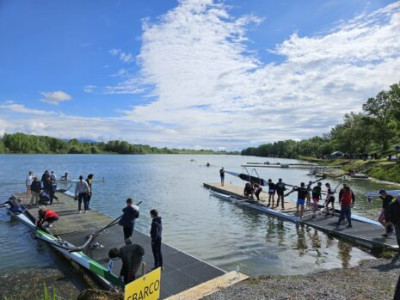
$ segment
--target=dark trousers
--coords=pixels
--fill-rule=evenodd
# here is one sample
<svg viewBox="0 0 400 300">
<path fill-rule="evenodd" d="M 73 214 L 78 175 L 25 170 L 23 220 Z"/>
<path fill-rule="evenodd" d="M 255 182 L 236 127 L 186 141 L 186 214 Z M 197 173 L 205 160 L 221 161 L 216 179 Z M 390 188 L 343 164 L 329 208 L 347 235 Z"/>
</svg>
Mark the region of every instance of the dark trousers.
<svg viewBox="0 0 400 300">
<path fill-rule="evenodd" d="M 124 238 L 125 240 L 131 237 L 133 233 L 134 227 L 128 226 L 130 227 L 124 226 L 123 229 L 124 234 Z"/>
<path fill-rule="evenodd" d="M 348 225 L 351 225 L 351 207 L 349 206 L 341 206 L 340 217 L 339 215 L 338 225 L 343 219 L 344 221 L 345 215 L 348 221 Z"/>
<path fill-rule="evenodd" d="M 84 202 L 84 210 L 86 211 L 88 206 L 87 201 L 87 194 L 85 193 L 79 193 L 78 196 L 78 207 L 79 211 L 81 211 L 82 201 Z"/>
<path fill-rule="evenodd" d="M 279 207 L 279 204 L 281 200 L 281 206 L 283 210 L 284 208 L 284 194 L 282 193 L 277 193 L 278 198 L 277 201 L 277 207 Z"/>
<path fill-rule="evenodd" d="M 152 249 L 154 260 L 154 268 L 162 267 L 163 265 L 163 260 L 161 250 L 161 239 L 156 239 L 158 240 L 152 241 Z"/>
<path fill-rule="evenodd" d="M 396 236 L 397 242 L 400 248 L 400 224 L 395 224 L 394 227 Z"/>
</svg>

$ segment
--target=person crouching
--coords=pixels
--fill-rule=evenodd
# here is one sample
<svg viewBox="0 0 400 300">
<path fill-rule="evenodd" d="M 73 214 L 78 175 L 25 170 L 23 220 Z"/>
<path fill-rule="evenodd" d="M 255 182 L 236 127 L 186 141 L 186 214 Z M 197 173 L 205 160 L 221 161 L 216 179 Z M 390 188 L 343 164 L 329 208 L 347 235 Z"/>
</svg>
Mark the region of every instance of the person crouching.
<svg viewBox="0 0 400 300">
<path fill-rule="evenodd" d="M 37 222 L 37 226 L 38 228 L 42 227 L 43 223 L 46 222 L 48 223 L 48 227 L 52 227 L 53 222 L 57 221 L 59 219 L 59 215 L 53 211 L 49 209 L 43 210 L 45 209 L 39 209 L 38 213 L 39 217 L 39 219 Z"/>
</svg>

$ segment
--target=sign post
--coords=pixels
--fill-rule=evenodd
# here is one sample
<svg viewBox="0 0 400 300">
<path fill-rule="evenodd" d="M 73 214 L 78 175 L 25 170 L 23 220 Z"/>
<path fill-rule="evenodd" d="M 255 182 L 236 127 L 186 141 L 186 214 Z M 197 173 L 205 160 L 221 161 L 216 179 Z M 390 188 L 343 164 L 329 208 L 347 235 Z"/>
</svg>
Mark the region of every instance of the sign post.
<svg viewBox="0 0 400 300">
<path fill-rule="evenodd" d="M 127 300 L 155 300 L 159 299 L 160 295 L 161 268 L 158 268 L 153 271 L 141 277 L 130 283 L 125 286 L 125 290 L 124 299 Z"/>
</svg>

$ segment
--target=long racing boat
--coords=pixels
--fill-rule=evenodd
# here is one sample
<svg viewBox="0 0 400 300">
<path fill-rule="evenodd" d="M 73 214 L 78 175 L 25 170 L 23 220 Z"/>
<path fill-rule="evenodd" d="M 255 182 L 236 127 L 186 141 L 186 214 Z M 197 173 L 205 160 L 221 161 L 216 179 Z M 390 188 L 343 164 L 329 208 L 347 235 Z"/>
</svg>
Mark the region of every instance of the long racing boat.
<svg viewBox="0 0 400 300">
<path fill-rule="evenodd" d="M 14 218 L 19 220 L 34 231 L 36 235 L 36 237 L 47 243 L 55 249 L 87 270 L 98 276 L 105 284 L 111 288 L 114 287 L 124 287 L 124 283 L 119 278 L 119 277 L 111 272 L 105 267 L 85 254 L 83 251 L 89 244 L 93 237 L 90 236 L 84 245 L 78 247 L 66 241 L 56 237 L 47 232 L 43 229 L 36 227 L 36 221 L 34 216 L 27 210 L 25 210 L 21 213 L 15 213 L 8 209 L 9 214 Z"/>
</svg>

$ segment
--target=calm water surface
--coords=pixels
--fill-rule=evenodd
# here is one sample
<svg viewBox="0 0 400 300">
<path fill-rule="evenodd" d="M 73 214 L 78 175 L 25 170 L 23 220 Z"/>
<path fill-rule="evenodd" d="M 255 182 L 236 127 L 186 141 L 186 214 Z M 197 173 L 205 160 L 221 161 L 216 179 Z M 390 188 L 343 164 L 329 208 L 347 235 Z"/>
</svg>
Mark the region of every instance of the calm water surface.
<svg viewBox="0 0 400 300">
<path fill-rule="evenodd" d="M 209 196 L 209 192 L 202 186 L 204 182 L 219 182 L 219 170 L 221 166 L 230 171 L 239 172 L 245 171 L 239 165 L 249 162 L 265 162 L 265 158 L 246 157 L 242 156 L 204 155 L 0 155 L 0 197 L 3 202 L 14 192 L 24 191 L 24 181 L 28 171 L 32 171 L 40 177 L 44 170 L 54 170 L 59 177 L 67 171 L 74 178 L 91 173 L 95 173 L 95 179 L 105 178 L 105 182 L 94 182 L 91 207 L 113 217 L 119 216 L 127 197 L 132 197 L 137 201 L 143 201 L 140 207 L 141 213 L 135 228 L 144 233 L 148 234 L 151 221 L 147 211 L 156 207 L 163 218 L 164 228 L 164 242 L 228 271 L 239 268 L 243 272 L 253 276 L 264 274 L 304 274 L 337 267 L 354 265 L 361 259 L 370 258 L 371 256 L 357 248 L 331 238 L 323 233 L 306 226 L 299 226 L 247 210 Z M 0 210 L 0 273 L 21 268 L 34 267 L 53 264 L 48 252 L 35 241 L 27 228 L 15 220 L 10 220 L 4 210 Z M 367 215 L 375 215 L 379 203 L 367 203 L 363 194 L 368 191 L 379 189 L 383 185 L 366 181 L 354 181 L 350 183 L 357 196 L 357 202 L 354 210 Z M 260 176 L 265 179 L 271 178 L 275 181 L 281 177 L 285 182 L 293 184 L 314 179 L 306 176 L 308 169 L 280 169 L 266 168 L 257 170 Z M 243 187 L 244 181 L 226 174 L 226 181 Z M 278 159 L 267 159 L 272 162 L 290 163 L 299 161 Z M 329 180 L 335 186 L 339 181 Z M 208 161 L 212 166 L 205 166 Z"/>
</svg>

